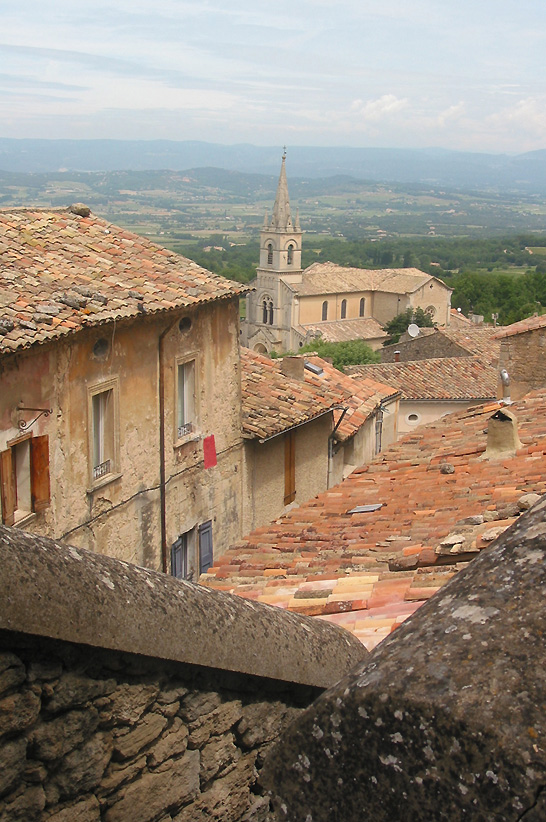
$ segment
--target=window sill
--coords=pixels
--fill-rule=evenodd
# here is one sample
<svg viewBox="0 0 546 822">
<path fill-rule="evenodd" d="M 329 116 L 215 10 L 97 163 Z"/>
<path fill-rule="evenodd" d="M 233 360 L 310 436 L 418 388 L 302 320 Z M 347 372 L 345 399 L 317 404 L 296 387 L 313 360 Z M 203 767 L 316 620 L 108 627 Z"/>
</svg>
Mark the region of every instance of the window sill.
<svg viewBox="0 0 546 822">
<path fill-rule="evenodd" d="M 121 478 L 122 474 L 120 473 L 112 473 L 105 476 L 93 483 L 91 487 L 87 489 L 87 494 L 91 494 L 109 484 Z"/>
<path fill-rule="evenodd" d="M 176 440 L 173 445 L 173 448 L 178 448 L 192 442 L 199 442 L 202 438 L 202 434 L 195 432 L 193 432 L 188 434 L 183 437 Z"/>
<path fill-rule="evenodd" d="M 14 513 L 14 521 L 13 523 L 14 527 L 21 527 L 27 524 L 32 521 L 35 517 L 35 513 L 26 511 L 17 511 L 17 509 Z"/>
</svg>

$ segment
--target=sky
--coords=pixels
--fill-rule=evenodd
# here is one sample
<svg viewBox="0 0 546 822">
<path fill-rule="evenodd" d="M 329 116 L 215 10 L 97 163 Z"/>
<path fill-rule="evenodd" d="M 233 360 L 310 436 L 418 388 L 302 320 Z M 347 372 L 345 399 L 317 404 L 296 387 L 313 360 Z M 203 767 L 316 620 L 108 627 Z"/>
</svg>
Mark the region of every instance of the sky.
<svg viewBox="0 0 546 822">
<path fill-rule="evenodd" d="M 87 138 L 196 140 L 234 144 L 414 148 L 437 147 L 477 152 L 516 153 L 546 148 L 546 3 L 542 0 L 270 0 L 266 3 L 255 0 L 92 0 L 0 0 L 0 137 Z"/>
</svg>

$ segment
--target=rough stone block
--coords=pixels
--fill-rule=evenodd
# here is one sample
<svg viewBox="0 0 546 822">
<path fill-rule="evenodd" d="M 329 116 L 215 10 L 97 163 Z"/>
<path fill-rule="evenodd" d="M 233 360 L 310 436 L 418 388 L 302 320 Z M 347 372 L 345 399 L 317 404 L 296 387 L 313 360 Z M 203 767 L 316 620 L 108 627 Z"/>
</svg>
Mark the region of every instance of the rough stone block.
<svg viewBox="0 0 546 822">
<path fill-rule="evenodd" d="M 254 703 L 243 708 L 243 716 L 237 727 L 237 735 L 239 743 L 244 749 L 252 749 L 272 740 L 278 736 L 282 729 L 288 725 L 300 713 L 299 709 L 288 708 L 281 701 L 271 702 Z"/>
<path fill-rule="evenodd" d="M 24 770 L 26 763 L 27 740 L 23 739 L 19 739 L 14 741 L 4 742 L 0 747 L 0 796 L 7 792 L 15 783 L 20 777 Z"/>
<path fill-rule="evenodd" d="M 215 737 L 201 749 L 201 760 L 200 781 L 203 789 L 217 774 L 222 774 L 233 768 L 241 756 L 240 750 L 234 745 L 234 735 L 230 733 L 219 737 Z"/>
<path fill-rule="evenodd" d="M 209 737 L 223 734 L 235 725 L 242 718 L 242 703 L 238 700 L 224 703 L 214 710 L 190 725 L 189 746 L 195 748 L 200 748 Z"/>
<path fill-rule="evenodd" d="M 181 716 L 189 722 L 199 719 L 204 715 L 211 712 L 221 704 L 221 698 L 217 692 L 205 692 L 199 691 L 192 693 L 185 697 L 180 710 Z"/>
<path fill-rule="evenodd" d="M 100 805 L 96 798 L 93 796 L 82 801 L 78 801 L 54 813 L 47 818 L 47 822 L 100 822 Z"/>
<path fill-rule="evenodd" d="M 86 743 L 66 756 L 52 783 L 57 790 L 60 797 L 72 797 L 91 790 L 99 784 L 112 754 L 112 742 L 110 736 L 103 733 L 99 733 Z"/>
<path fill-rule="evenodd" d="M 148 822 L 160 816 L 163 810 L 180 808 L 198 795 L 199 791 L 199 751 L 187 751 L 181 759 L 173 761 L 171 767 L 165 771 L 145 774 L 126 788 L 121 799 L 106 812 L 105 822 Z"/>
<path fill-rule="evenodd" d="M 152 768 L 157 766 L 169 758 L 178 756 L 186 751 L 188 740 L 188 729 L 179 718 L 175 718 L 172 725 L 157 743 L 148 751 L 148 765 Z"/>
<path fill-rule="evenodd" d="M 19 732 L 32 725 L 36 720 L 39 714 L 41 702 L 39 695 L 30 690 L 17 693 L 11 694 L 0 701 L 0 736 L 7 733 Z"/>
<path fill-rule="evenodd" d="M 32 754 L 36 757 L 45 761 L 59 759 L 82 743 L 91 736 L 98 726 L 98 712 L 90 706 L 87 710 L 73 711 L 61 715 L 48 722 L 40 724 L 31 735 Z"/>
<path fill-rule="evenodd" d="M 45 793 L 41 786 L 34 786 L 17 792 L 14 796 L 7 797 L 5 803 L 0 801 L 0 822 L 41 822 L 42 816 L 42 812 L 46 803 Z"/>
<path fill-rule="evenodd" d="M 107 693 L 115 687 L 115 682 L 111 680 L 106 681 L 93 679 L 86 675 L 73 672 L 68 672 L 63 675 L 53 689 L 53 695 L 46 705 L 46 711 L 55 713 L 75 707 L 82 707 L 91 700 Z"/>
<path fill-rule="evenodd" d="M 250 787 L 255 781 L 255 754 L 251 753 L 240 759 L 235 768 L 224 776 L 214 781 L 209 789 L 200 795 L 198 799 L 179 814 L 173 817 L 173 822 L 239 822 L 250 806 Z"/>
<path fill-rule="evenodd" d="M 128 763 L 127 762 L 121 763 L 110 762 L 106 772 L 101 781 L 98 791 L 100 795 L 111 793 L 124 783 L 133 780 L 146 766 L 146 756 L 144 755 L 136 760 Z"/>
<path fill-rule="evenodd" d="M 159 692 L 159 687 L 149 684 L 121 684 L 110 695 L 110 704 L 104 710 L 101 718 L 117 723 L 132 725 L 136 723 L 155 699 Z"/>
<path fill-rule="evenodd" d="M 25 667 L 19 658 L 13 653 L 6 652 L 0 654 L 0 696 L 24 682 L 26 676 Z"/>
<path fill-rule="evenodd" d="M 126 759 L 137 755 L 160 735 L 167 724 L 167 719 L 160 714 L 150 713 L 143 717 L 141 721 L 131 730 L 126 733 L 119 734 L 114 731 L 114 750 L 116 758 Z"/>
</svg>

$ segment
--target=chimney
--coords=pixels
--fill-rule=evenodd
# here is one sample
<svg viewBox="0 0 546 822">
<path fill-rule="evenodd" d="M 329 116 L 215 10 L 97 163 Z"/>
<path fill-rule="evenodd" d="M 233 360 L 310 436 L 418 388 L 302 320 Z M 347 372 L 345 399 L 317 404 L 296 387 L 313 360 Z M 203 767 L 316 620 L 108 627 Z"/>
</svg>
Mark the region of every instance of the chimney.
<svg viewBox="0 0 546 822">
<path fill-rule="evenodd" d="M 487 445 L 484 458 L 489 459 L 493 459 L 497 457 L 503 457 L 509 454 L 514 454 L 522 445 L 518 436 L 517 423 L 517 419 L 515 415 L 505 407 L 500 409 L 489 419 L 487 433 Z"/>
<path fill-rule="evenodd" d="M 394 362 L 400 362 L 400 353 L 402 353 L 398 350 L 395 350 L 394 353 Z"/>
<path fill-rule="evenodd" d="M 290 378 L 302 381 L 305 379 L 304 364 L 305 366 L 304 358 L 295 356 L 287 356 L 282 359 L 280 367 L 281 373 Z"/>
</svg>

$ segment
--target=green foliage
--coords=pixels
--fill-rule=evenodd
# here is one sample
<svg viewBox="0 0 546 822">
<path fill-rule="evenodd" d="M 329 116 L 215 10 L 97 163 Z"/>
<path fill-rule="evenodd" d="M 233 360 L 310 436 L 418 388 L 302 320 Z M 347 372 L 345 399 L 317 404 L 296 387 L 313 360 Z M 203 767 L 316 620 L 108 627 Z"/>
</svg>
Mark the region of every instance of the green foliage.
<svg viewBox="0 0 546 822">
<path fill-rule="evenodd" d="M 391 320 L 384 326 L 384 330 L 389 334 L 389 338 L 385 341 L 384 345 L 390 345 L 398 342 L 401 336 L 407 329 L 409 325 L 413 323 L 420 327 L 434 327 L 435 324 L 430 315 L 419 306 L 414 310 L 410 307 L 404 312 L 398 315 Z"/>
<path fill-rule="evenodd" d="M 316 352 L 319 357 L 331 359 L 334 367 L 343 372 L 346 365 L 375 363 L 380 361 L 380 355 L 372 350 L 363 340 L 359 339 L 335 343 L 317 339 L 317 340 L 300 348 L 298 353 L 305 353 Z"/>
</svg>

